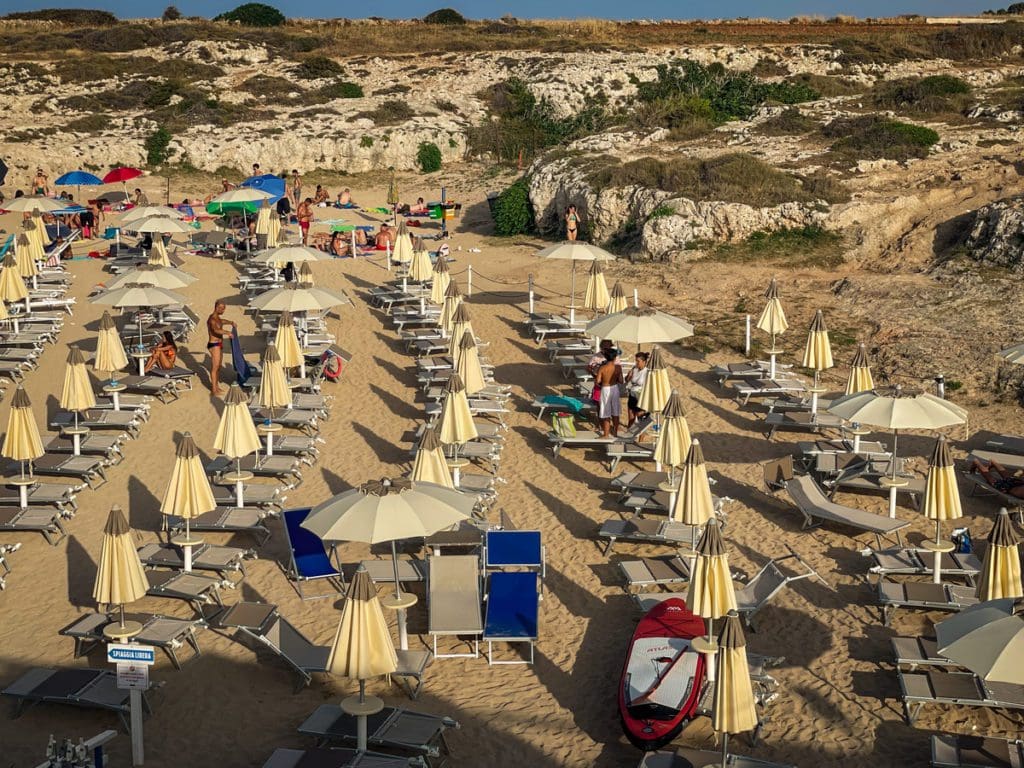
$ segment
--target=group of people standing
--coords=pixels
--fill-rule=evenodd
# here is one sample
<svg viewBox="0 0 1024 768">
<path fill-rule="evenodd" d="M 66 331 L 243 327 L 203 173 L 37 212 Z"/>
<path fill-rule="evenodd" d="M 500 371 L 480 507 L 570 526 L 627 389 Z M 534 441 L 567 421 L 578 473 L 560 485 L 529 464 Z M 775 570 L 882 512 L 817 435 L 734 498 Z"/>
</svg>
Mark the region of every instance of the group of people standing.
<svg viewBox="0 0 1024 768">
<path fill-rule="evenodd" d="M 637 352 L 634 358 L 634 366 L 628 373 L 623 374 L 621 360 L 621 352 L 611 340 L 602 340 L 599 349 L 587 364 L 587 369 L 594 378 L 594 388 L 592 392 L 592 398 L 598 410 L 598 415 L 603 437 L 616 437 L 620 428 L 621 410 L 621 401 L 624 395 L 627 399 L 628 426 L 632 426 L 636 420 L 648 414 L 639 407 L 639 395 L 649 373 L 647 366 L 649 355 L 645 352 Z"/>
</svg>

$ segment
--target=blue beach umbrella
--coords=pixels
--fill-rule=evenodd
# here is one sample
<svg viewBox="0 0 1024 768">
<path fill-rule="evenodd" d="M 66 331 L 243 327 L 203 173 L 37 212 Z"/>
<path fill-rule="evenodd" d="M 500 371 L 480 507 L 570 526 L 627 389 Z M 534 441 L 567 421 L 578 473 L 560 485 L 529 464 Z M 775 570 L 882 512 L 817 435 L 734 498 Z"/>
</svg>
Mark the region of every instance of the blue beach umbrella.
<svg viewBox="0 0 1024 768">
<path fill-rule="evenodd" d="M 286 187 L 285 180 L 272 174 L 264 174 L 257 176 L 249 177 L 239 184 L 240 187 L 250 188 L 262 191 L 270 195 L 269 203 L 273 205 L 285 195 Z"/>
<path fill-rule="evenodd" d="M 102 184 L 102 180 L 96 176 L 83 170 L 76 170 L 64 174 L 56 179 L 55 184 L 65 186 L 97 186 Z"/>
</svg>

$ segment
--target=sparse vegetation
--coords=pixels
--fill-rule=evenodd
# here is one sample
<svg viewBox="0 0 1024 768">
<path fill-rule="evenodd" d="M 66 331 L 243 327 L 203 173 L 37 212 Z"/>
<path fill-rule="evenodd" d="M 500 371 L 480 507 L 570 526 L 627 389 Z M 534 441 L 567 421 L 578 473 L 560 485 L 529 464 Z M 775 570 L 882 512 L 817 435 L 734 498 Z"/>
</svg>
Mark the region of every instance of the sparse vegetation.
<svg viewBox="0 0 1024 768">
<path fill-rule="evenodd" d="M 30 11 L 14 12 L 7 14 L 2 18 L 16 20 L 46 21 L 77 26 L 108 26 L 118 24 L 119 20 L 115 15 L 107 11 L 95 9 L 64 8 L 54 8 Z"/>
<path fill-rule="evenodd" d="M 65 83 L 81 83 L 110 80 L 128 77 L 162 77 L 171 80 L 198 81 L 215 79 L 224 75 L 224 70 L 219 66 L 194 62 L 180 58 L 172 58 L 165 61 L 159 61 L 151 57 L 116 57 L 99 54 L 93 54 L 86 56 L 75 56 L 61 59 L 56 62 L 54 72 Z"/>
<path fill-rule="evenodd" d="M 291 81 L 285 78 L 271 75 L 254 75 L 240 84 L 238 88 L 255 96 L 265 98 L 280 99 L 295 91 L 302 90 Z"/>
<path fill-rule="evenodd" d="M 423 20 L 426 24 L 445 25 L 456 25 L 460 26 L 466 24 L 466 20 L 464 16 L 454 9 L 448 8 L 443 8 L 434 11 L 425 16 Z"/>
<path fill-rule="evenodd" d="M 903 160 L 925 157 L 931 146 L 938 142 L 939 134 L 930 128 L 893 120 L 876 115 L 836 119 L 824 126 L 822 132 L 827 137 L 835 140 L 831 148 L 835 154 L 847 160 L 870 159 L 882 159 Z"/>
<path fill-rule="evenodd" d="M 764 135 L 771 136 L 798 135 L 807 134 L 815 130 L 820 125 L 814 119 L 802 113 L 799 109 L 791 107 L 784 110 L 777 115 L 761 123 L 759 131 Z"/>
<path fill-rule="evenodd" d="M 381 103 L 374 109 L 357 113 L 354 118 L 369 118 L 378 126 L 394 125 L 405 121 L 411 118 L 416 114 L 406 102 L 398 100 L 388 100 Z"/>
<path fill-rule="evenodd" d="M 364 95 L 363 89 L 358 84 L 346 81 L 337 80 L 326 84 L 316 91 L 317 96 L 322 100 L 360 98 Z"/>
<path fill-rule="evenodd" d="M 672 205 L 663 204 L 658 206 L 652 211 L 648 217 L 650 219 L 660 218 L 674 215 L 677 211 Z"/>
<path fill-rule="evenodd" d="M 371 148 L 374 144 L 374 138 L 368 135 L 363 135 L 360 140 L 359 146 L 362 148 Z"/>
<path fill-rule="evenodd" d="M 441 151 L 434 142 L 421 142 L 418 147 L 416 158 L 417 164 L 423 173 L 432 173 L 440 170 L 442 165 L 442 158 Z"/>
<path fill-rule="evenodd" d="M 160 127 L 146 138 L 144 145 L 147 157 L 147 163 L 150 165 L 160 165 L 167 161 L 171 155 L 170 143 L 172 139 L 171 133 L 165 127 Z"/>
<path fill-rule="evenodd" d="M 259 27 L 276 27 L 285 24 L 286 18 L 279 10 L 266 4 L 252 2 L 254 3 L 246 3 L 215 17 L 214 21 L 225 21 L 236 22 L 244 26 Z"/>
<path fill-rule="evenodd" d="M 529 200 L 528 185 L 525 178 L 520 178 L 514 182 L 501 193 L 494 202 L 493 213 L 496 234 L 503 237 L 511 237 L 531 231 L 534 225 L 534 214 Z"/>
<path fill-rule="evenodd" d="M 865 90 L 865 86 L 857 82 L 840 77 L 807 73 L 800 73 L 788 78 L 789 82 L 806 86 L 819 93 L 821 97 L 830 98 L 851 95 L 861 93 Z"/>
<path fill-rule="evenodd" d="M 94 113 L 72 120 L 64 126 L 65 130 L 84 133 L 92 133 L 100 131 L 107 127 L 109 123 L 108 117 L 103 114 L 96 114 Z"/>
<path fill-rule="evenodd" d="M 743 241 L 718 245 L 711 250 L 706 259 L 714 261 L 739 262 L 762 261 L 789 267 L 803 267 L 832 268 L 839 266 L 844 260 L 842 253 L 843 239 L 841 234 L 813 225 L 796 228 L 784 228 L 770 232 L 760 231 L 754 233 Z"/>
<path fill-rule="evenodd" d="M 972 102 L 972 87 L 960 78 L 948 75 L 936 75 L 922 78 L 909 78 L 879 83 L 872 91 L 871 98 L 872 104 L 878 108 L 925 115 L 959 114 L 965 111 Z"/>
<path fill-rule="evenodd" d="M 319 79 L 333 77 L 344 73 L 344 69 L 338 62 L 325 56 L 317 55 L 305 57 L 299 64 L 296 73 L 299 77 L 307 79 Z"/>
<path fill-rule="evenodd" d="M 166 22 L 177 21 L 181 19 L 182 15 L 179 9 L 175 5 L 171 5 L 166 7 L 161 17 L 162 21 Z"/>
</svg>

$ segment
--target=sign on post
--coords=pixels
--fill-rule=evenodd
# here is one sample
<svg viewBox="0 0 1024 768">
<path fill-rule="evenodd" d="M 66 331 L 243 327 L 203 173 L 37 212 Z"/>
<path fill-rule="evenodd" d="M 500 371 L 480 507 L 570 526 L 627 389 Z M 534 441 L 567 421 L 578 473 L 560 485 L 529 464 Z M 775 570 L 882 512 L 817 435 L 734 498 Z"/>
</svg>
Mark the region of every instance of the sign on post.
<svg viewBox="0 0 1024 768">
<path fill-rule="evenodd" d="M 143 664 L 125 663 L 118 663 L 116 668 L 117 670 L 117 687 L 120 689 L 146 691 L 149 687 L 149 667 Z"/>
<path fill-rule="evenodd" d="M 107 662 L 120 665 L 125 664 L 145 665 L 147 666 L 155 664 L 155 648 L 152 646 L 132 644 L 108 644 L 107 649 Z"/>
</svg>

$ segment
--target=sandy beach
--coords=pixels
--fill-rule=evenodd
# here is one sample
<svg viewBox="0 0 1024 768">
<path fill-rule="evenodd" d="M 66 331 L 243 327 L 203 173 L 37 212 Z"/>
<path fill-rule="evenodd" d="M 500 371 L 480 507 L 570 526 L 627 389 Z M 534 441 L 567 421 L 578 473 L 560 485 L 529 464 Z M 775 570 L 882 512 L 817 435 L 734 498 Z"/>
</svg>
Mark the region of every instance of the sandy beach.
<svg viewBox="0 0 1024 768">
<path fill-rule="evenodd" d="M 453 766 L 635 766 L 641 755 L 622 735 L 616 708 L 616 689 L 626 646 L 639 614 L 624 590 L 615 560 L 666 551 L 662 548 L 621 544 L 607 557 L 594 537 L 600 522 L 627 514 L 607 491 L 610 478 L 602 453 L 573 449 L 553 458 L 545 435 L 551 424 L 536 419 L 531 396 L 564 388 L 565 380 L 523 328 L 527 281 L 532 274 L 545 312 L 567 303 L 569 264 L 535 259 L 544 242 L 523 237 L 507 244 L 492 236 L 482 180 L 456 190 L 465 210 L 451 237 L 453 275 L 466 290 L 466 267 L 474 265 L 473 293 L 466 299 L 497 382 L 514 388 L 497 504 L 519 527 L 540 529 L 547 552 L 547 576 L 534 666 L 488 666 L 485 659 L 438 659 L 429 667 L 419 701 L 410 703 L 400 686 L 374 680 L 368 688 L 391 704 L 452 717 L 462 726 L 449 734 Z M 904 610 L 884 628 L 861 551 L 874 540 L 829 526 L 803 531 L 799 513 L 764 490 L 762 462 L 792 453 L 803 434 L 783 432 L 769 442 L 759 430 L 760 413 L 730 400 L 708 372 L 711 364 L 741 360 L 742 353 L 721 348 L 721 339 L 741 342 L 744 311 L 757 312 L 771 271 L 758 265 L 703 263 L 682 266 L 609 264 L 608 285 L 620 280 L 644 302 L 697 323 L 695 339 L 663 348 L 693 434 L 703 444 L 718 495 L 730 497 L 725 535 L 732 567 L 748 576 L 792 546 L 832 587 L 805 580 L 778 595 L 757 617 L 757 632 L 747 633 L 751 650 L 786 660 L 771 672 L 781 683 L 756 747 L 740 736 L 729 743 L 739 753 L 804 766 L 927 766 L 929 734 L 937 731 L 1015 737 L 1019 721 L 996 711 L 928 707 L 913 727 L 904 723 L 889 638 L 930 634 L 935 615 Z M 72 641 L 57 632 L 95 607 L 91 597 L 104 521 L 111 505 L 122 505 L 140 543 L 161 540 L 159 504 L 171 470 L 175 437 L 188 430 L 209 457 L 222 403 L 209 395 L 205 334 L 199 328 L 181 348 L 180 361 L 197 373 L 194 390 L 166 405 L 154 401 L 149 419 L 103 487 L 83 491 L 66 539 L 53 548 L 37 535 L 4 533 L 0 542 L 22 542 L 0 601 L 0 687 L 33 666 L 107 666 L 101 650 L 73 661 Z M 297 694 L 290 670 L 225 636 L 205 630 L 198 636 L 203 653 L 176 671 L 162 655 L 153 671 L 152 715 L 146 722 L 146 765 L 200 767 L 261 765 L 275 747 L 313 745 L 295 729 L 319 703 L 336 702 L 356 690 L 356 682 L 319 675 Z M 402 475 L 410 468 L 409 437 L 424 417 L 413 365 L 387 316 L 369 306 L 362 292 L 391 278 L 380 260 L 348 259 L 313 263 L 316 283 L 348 292 L 354 304 L 338 308 L 328 327 L 354 356 L 341 381 L 323 385 L 334 404 L 322 431 L 321 459 L 287 495 L 287 507 L 309 506 L 369 480 Z M 282 571 L 288 548 L 279 521 L 271 521 L 272 537 L 227 600 L 269 601 L 315 643 L 330 644 L 340 617 L 341 598 L 301 601 Z M 60 336 L 25 380 L 41 430 L 58 401 L 68 343 L 92 353 L 102 308 L 87 301 L 88 292 L 109 278 L 100 259 L 67 261 L 77 302 Z M 778 272 L 791 329 L 782 342 L 787 363 L 796 362 L 815 309 L 851 329 L 886 310 L 829 290 L 838 275 L 828 270 L 802 269 Z M 112 714 L 42 704 L 15 720 L 0 718 L 0 768 L 41 763 L 48 735 L 86 737 L 117 724 Z M 201 318 L 223 297 L 252 358 L 263 351 L 231 261 L 180 253 L 186 270 L 202 278 L 184 292 Z M 969 440 L 961 427 L 949 430 L 958 460 L 989 435 L 1024 432 L 1021 409 L 974 395 L 957 401 L 971 411 Z M 964 521 L 977 542 L 988 533 L 998 505 L 963 493 Z M 923 475 L 934 434 L 900 435 L 900 453 Z M 411 586 L 421 601 L 409 617 L 412 647 L 427 647 L 423 584 Z M 676 742 L 708 749 L 717 743 L 707 718 L 698 718 Z M 129 610 L 189 617 L 185 603 L 147 597 Z M 842 389 L 854 346 L 836 347 L 837 367 L 825 375 L 826 387 Z M 935 530 L 917 511 L 902 505 L 897 515 L 912 522 L 907 540 L 918 543 Z M 837 501 L 883 513 L 884 497 L 840 493 Z M 365 206 L 383 205 L 387 186 L 352 188 L 354 198 Z M 111 765 L 130 765 L 129 739 L 123 731 L 110 747 Z M 382 216 L 318 209 L 318 219 L 336 215 L 352 223 L 377 223 Z M 364 545 L 346 544 L 339 549 L 344 563 L 356 562 L 370 553 Z M 412 177 L 403 186 L 403 197 L 430 196 Z M 907 294 L 928 280 L 924 275 L 902 275 Z M 164 181 L 150 177 L 144 186 L 155 201 Z M 13 387 L 0 406 L 0 424 L 6 424 Z M 209 193 L 209 189 L 172 190 L 172 198 Z M 14 232 L 17 216 L 4 214 L 0 226 Z M 205 534 L 206 540 L 227 544 L 227 534 Z M 717 340 L 711 355 L 701 351 L 708 336 Z M 75 244 L 76 256 L 100 245 Z M 587 276 L 576 275 L 580 296 Z M 231 543 L 253 546 L 242 536 Z"/>
</svg>

